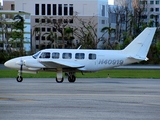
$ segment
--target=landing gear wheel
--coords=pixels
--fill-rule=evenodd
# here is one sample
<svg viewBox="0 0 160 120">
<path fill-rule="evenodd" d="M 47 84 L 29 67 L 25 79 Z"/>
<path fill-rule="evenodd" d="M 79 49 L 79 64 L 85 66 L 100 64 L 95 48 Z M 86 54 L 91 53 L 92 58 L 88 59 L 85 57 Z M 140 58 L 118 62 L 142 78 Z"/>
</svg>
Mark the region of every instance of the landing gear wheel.
<svg viewBox="0 0 160 120">
<path fill-rule="evenodd" d="M 68 76 L 68 81 L 71 83 L 75 82 L 76 78 L 75 75 L 70 75 L 72 76 Z"/>
<path fill-rule="evenodd" d="M 64 78 L 57 78 L 56 76 L 56 82 L 58 83 L 62 83 L 64 80 Z"/>
<path fill-rule="evenodd" d="M 19 76 L 16 78 L 17 82 L 22 82 L 23 81 L 23 77 L 21 76 Z"/>
</svg>

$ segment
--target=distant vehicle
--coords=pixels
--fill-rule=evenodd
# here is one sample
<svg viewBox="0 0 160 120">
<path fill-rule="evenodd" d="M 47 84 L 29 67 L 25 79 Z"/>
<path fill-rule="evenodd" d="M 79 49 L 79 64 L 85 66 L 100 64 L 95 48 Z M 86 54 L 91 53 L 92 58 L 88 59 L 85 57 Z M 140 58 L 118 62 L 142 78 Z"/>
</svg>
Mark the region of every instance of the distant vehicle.
<svg viewBox="0 0 160 120">
<path fill-rule="evenodd" d="M 57 73 L 56 81 L 59 83 L 62 83 L 64 79 L 62 73 L 65 72 L 67 73 L 69 82 L 75 82 L 76 78 L 75 73 L 78 71 L 86 72 L 89 71 L 97 71 L 116 67 L 142 61 L 144 60 L 148 60 L 148 58 L 146 57 L 156 30 L 156 28 L 147 28 L 135 38 L 125 49 L 121 50 L 94 50 L 86 49 L 88 50 L 82 49 L 45 49 L 38 52 L 32 56 L 25 56 L 12 59 L 4 63 L 5 66 L 11 68 L 19 70 L 17 80 L 18 82 L 22 82 L 23 79 L 22 74 L 23 72 L 28 73 L 36 73 L 39 71 L 53 71 Z"/>
</svg>

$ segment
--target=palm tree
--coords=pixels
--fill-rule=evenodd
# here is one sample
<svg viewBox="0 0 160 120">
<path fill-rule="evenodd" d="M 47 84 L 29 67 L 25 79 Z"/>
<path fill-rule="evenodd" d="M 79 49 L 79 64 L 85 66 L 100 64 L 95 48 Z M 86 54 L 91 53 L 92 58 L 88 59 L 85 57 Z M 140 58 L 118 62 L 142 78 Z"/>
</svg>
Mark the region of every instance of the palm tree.
<svg viewBox="0 0 160 120">
<path fill-rule="evenodd" d="M 72 40 L 74 39 L 73 34 L 73 29 L 69 27 L 66 27 L 64 30 L 64 34 L 65 38 L 67 41 L 67 43 L 68 47 L 72 48 Z"/>
<path fill-rule="evenodd" d="M 112 49 L 113 49 L 113 45 L 111 43 L 111 34 L 114 33 L 115 33 L 115 29 L 110 27 L 103 27 L 101 30 L 101 32 L 104 32 L 101 38 L 103 38 L 106 33 L 108 33 L 108 41 L 107 39 L 108 45 L 107 46 L 111 48 Z"/>
<path fill-rule="evenodd" d="M 47 32 L 42 35 L 45 36 L 47 35 L 47 38 L 50 40 L 51 44 L 51 48 L 52 48 L 54 44 L 54 48 L 57 48 L 57 38 L 58 40 L 57 33 L 56 32 L 50 31 L 51 32 Z"/>
</svg>

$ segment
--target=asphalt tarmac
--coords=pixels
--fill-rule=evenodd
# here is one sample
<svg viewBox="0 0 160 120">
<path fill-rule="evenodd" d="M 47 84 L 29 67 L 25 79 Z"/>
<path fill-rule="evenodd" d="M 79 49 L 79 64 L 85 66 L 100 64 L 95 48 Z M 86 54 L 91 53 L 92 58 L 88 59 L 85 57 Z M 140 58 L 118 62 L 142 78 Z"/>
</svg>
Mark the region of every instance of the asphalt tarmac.
<svg viewBox="0 0 160 120">
<path fill-rule="evenodd" d="M 25 78 L 23 82 L 19 83 L 13 78 L 7 78 L 3 79 L 0 79 L 0 120 L 160 120 L 160 79 L 115 79 L 111 78 L 93 79 L 86 79 L 78 78 L 75 83 L 70 83 L 65 79 L 64 83 L 56 83 L 54 79 L 45 79 Z"/>
</svg>

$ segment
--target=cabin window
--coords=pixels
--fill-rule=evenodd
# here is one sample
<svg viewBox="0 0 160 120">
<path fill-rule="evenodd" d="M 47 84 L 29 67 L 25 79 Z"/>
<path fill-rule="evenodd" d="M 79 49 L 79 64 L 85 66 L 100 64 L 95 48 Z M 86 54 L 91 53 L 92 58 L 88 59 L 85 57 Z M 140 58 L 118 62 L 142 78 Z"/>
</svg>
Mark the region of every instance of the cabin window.
<svg viewBox="0 0 160 120">
<path fill-rule="evenodd" d="M 55 52 L 53 53 L 52 54 L 52 58 L 55 59 L 59 59 L 59 53 Z"/>
<path fill-rule="evenodd" d="M 90 61 L 91 60 L 95 60 L 96 58 L 96 54 L 90 53 L 89 56 Z"/>
<path fill-rule="evenodd" d="M 50 58 L 50 52 L 45 52 L 41 53 L 41 54 L 39 58 Z"/>
<path fill-rule="evenodd" d="M 63 53 L 62 58 L 65 59 L 71 59 L 72 58 L 72 54 L 70 53 Z"/>
<path fill-rule="evenodd" d="M 84 59 L 85 58 L 85 54 L 83 53 L 76 53 L 75 55 L 75 59 Z"/>
</svg>

